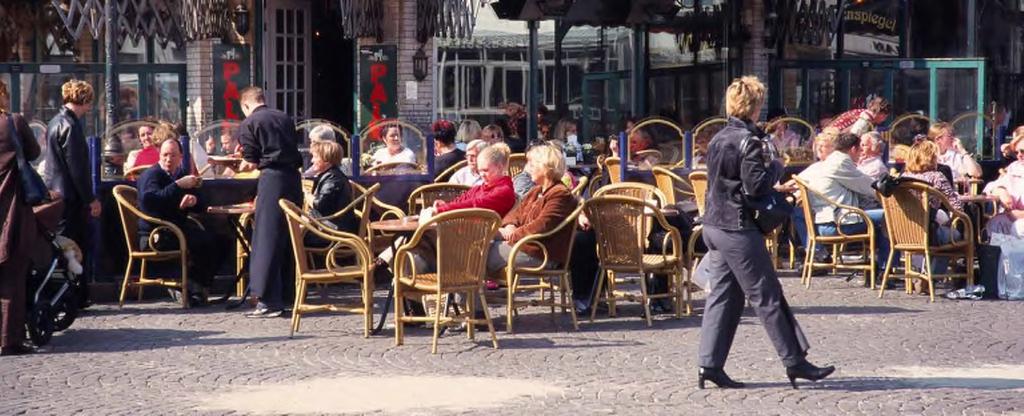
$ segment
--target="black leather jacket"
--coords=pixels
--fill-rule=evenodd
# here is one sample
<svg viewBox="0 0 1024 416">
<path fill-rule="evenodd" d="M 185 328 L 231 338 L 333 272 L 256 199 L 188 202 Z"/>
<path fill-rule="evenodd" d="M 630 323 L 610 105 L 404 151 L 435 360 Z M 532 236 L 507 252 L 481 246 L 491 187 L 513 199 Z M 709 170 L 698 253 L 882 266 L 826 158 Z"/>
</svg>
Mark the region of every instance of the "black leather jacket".
<svg viewBox="0 0 1024 416">
<path fill-rule="evenodd" d="M 708 175 L 707 207 L 703 219 L 703 225 L 728 230 L 758 230 L 743 203 L 743 194 L 755 197 L 767 194 L 779 180 L 783 171 L 781 163 L 773 159 L 766 146 L 749 146 L 745 149 L 740 149 L 740 145 L 744 138 L 753 136 L 763 140 L 766 135 L 752 123 L 729 116 L 727 125 L 713 137 L 708 147 L 707 161 Z"/>
<path fill-rule="evenodd" d="M 346 175 L 336 167 L 331 167 L 320 174 L 316 177 L 313 193 L 313 200 L 310 214 L 317 218 L 331 215 L 350 204 L 352 200 L 352 188 Z M 358 232 L 359 223 L 353 211 L 349 210 L 346 214 L 332 220 L 326 221 L 327 225 L 341 231 L 354 233 Z"/>
<path fill-rule="evenodd" d="M 76 115 L 66 107 L 62 107 L 59 113 L 50 120 L 47 129 L 47 147 L 45 157 L 45 169 L 43 177 L 49 190 L 56 190 L 60 192 L 66 206 L 77 207 L 84 206 L 92 202 L 95 198 L 92 188 L 88 149 L 82 126 Z"/>
</svg>

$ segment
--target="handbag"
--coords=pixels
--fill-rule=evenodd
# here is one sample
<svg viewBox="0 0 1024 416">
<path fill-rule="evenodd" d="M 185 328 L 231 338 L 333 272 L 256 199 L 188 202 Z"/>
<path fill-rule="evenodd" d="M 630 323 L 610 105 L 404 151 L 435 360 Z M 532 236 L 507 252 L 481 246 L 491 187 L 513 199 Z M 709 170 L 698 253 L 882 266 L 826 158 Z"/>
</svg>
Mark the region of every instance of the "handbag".
<svg viewBox="0 0 1024 416">
<path fill-rule="evenodd" d="M 744 205 L 749 211 L 754 223 L 761 232 L 766 235 L 771 233 L 785 223 L 791 216 L 794 210 L 794 205 L 787 200 L 786 195 L 775 190 L 771 190 L 767 194 L 755 197 L 744 193 L 743 198 Z M 741 142 L 740 148 L 745 151 L 751 138 L 756 136 L 750 135 Z M 765 142 L 759 139 L 755 139 L 756 143 L 763 146 Z"/>
<path fill-rule="evenodd" d="M 18 170 L 20 174 L 20 183 L 26 203 L 33 207 L 49 200 L 49 193 L 47 187 L 38 173 L 26 160 L 23 149 L 19 132 L 13 120 L 13 114 L 8 113 L 6 116 L 13 145 L 16 153 Z"/>
</svg>

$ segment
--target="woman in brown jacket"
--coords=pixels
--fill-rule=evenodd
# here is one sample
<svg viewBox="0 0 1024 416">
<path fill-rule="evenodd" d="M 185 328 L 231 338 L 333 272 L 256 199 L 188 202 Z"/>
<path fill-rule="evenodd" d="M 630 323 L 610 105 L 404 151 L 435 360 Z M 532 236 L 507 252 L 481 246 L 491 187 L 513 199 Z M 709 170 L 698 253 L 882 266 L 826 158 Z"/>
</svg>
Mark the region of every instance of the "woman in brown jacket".
<svg viewBox="0 0 1024 416">
<path fill-rule="evenodd" d="M 528 162 L 526 169 L 535 185 L 524 197 L 520 204 L 504 217 L 499 233 L 499 237 L 489 249 L 487 267 L 488 275 L 494 276 L 507 265 L 512 246 L 518 241 L 527 235 L 547 232 L 555 228 L 570 215 L 577 206 L 577 201 L 561 180 L 566 171 L 565 158 L 560 150 L 553 146 L 543 145 L 532 148 L 527 154 Z M 564 264 L 569 254 L 567 249 L 574 230 L 570 227 L 540 242 L 547 247 L 550 262 Z M 516 264 L 528 267 L 538 267 L 543 261 L 543 254 L 539 248 L 533 245 L 526 245 L 516 257 Z"/>
<path fill-rule="evenodd" d="M 32 209 L 25 201 L 20 182 L 16 153 L 13 140 L 20 140 L 27 161 L 32 161 L 40 155 L 40 149 L 26 120 L 19 115 L 12 115 L 0 108 L 0 216 L 3 220 L 3 226 L 0 230 L 0 355 L 17 355 L 32 351 L 24 344 L 25 328 L 26 282 L 31 254 L 30 249 L 34 244 L 37 233 L 35 220 Z M 8 119 L 12 118 L 19 134 L 15 137 Z M 6 88 L 0 88 L 0 103 L 5 102 Z"/>
</svg>

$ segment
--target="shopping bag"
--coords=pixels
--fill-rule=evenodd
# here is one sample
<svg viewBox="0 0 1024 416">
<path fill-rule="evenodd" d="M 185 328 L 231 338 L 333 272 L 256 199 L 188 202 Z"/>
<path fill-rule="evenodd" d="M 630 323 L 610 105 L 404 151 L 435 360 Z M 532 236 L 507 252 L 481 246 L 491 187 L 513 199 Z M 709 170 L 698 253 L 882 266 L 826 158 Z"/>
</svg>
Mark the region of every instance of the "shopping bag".
<svg viewBox="0 0 1024 416">
<path fill-rule="evenodd" d="M 999 246 L 1001 252 L 998 277 L 998 291 L 1000 299 L 1013 300 L 1024 300 L 1024 240 L 1011 236 L 995 233 L 991 235 L 990 244 Z"/>
</svg>

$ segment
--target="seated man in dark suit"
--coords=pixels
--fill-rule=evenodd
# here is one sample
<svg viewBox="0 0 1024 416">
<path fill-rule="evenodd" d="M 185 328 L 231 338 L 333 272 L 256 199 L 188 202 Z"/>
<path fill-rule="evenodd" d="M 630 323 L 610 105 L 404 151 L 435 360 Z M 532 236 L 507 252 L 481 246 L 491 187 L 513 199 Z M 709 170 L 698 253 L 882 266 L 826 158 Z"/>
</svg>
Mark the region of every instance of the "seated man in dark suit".
<svg viewBox="0 0 1024 416">
<path fill-rule="evenodd" d="M 182 163 L 182 145 L 176 140 L 165 140 L 160 147 L 159 162 L 144 172 L 138 182 L 139 206 L 144 213 L 172 223 L 179 227 L 185 236 L 188 252 L 189 266 L 189 281 L 195 283 L 204 288 L 209 287 L 220 262 L 223 258 L 225 244 L 217 244 L 214 234 L 206 231 L 197 223 L 188 219 L 187 212 L 201 212 L 206 208 L 195 192 L 201 184 L 201 179 L 193 175 L 186 175 L 179 169 Z M 153 242 L 156 250 L 177 250 L 178 242 L 174 236 L 168 232 L 160 232 Z M 138 229 L 141 247 L 149 247 L 148 237 L 155 225 L 141 220 Z"/>
</svg>

